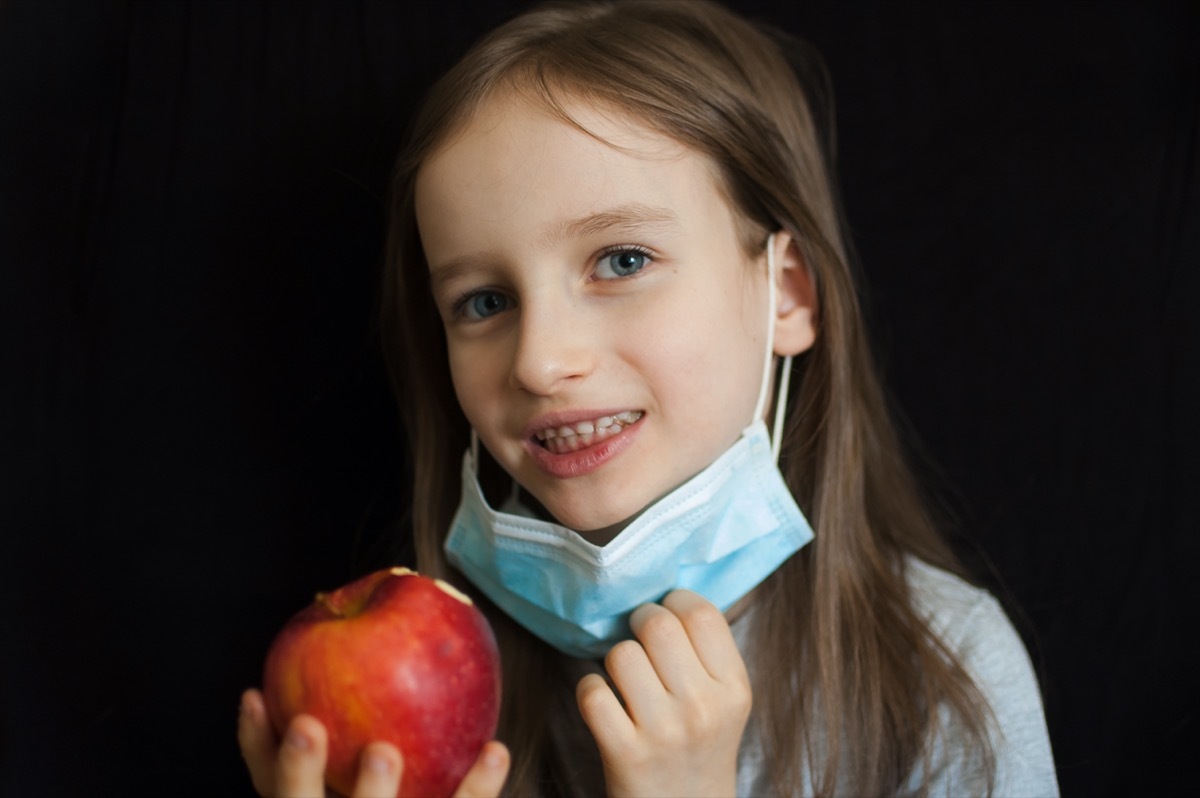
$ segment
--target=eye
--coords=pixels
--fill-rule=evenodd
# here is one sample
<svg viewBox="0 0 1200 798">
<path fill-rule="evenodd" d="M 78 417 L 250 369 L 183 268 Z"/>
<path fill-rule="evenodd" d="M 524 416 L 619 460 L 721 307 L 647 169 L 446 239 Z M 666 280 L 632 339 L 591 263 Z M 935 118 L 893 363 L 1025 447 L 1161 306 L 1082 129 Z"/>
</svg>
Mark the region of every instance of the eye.
<svg viewBox="0 0 1200 798">
<path fill-rule="evenodd" d="M 459 312 L 469 320 L 482 320 L 508 309 L 511 303 L 510 299 L 504 295 L 495 291 L 481 290 L 466 296 L 459 304 Z"/>
<path fill-rule="evenodd" d="M 604 252 L 601 256 L 595 273 L 599 279 L 608 280 L 628 277 L 641 271 L 650 260 L 649 254 L 638 248 L 626 246 Z"/>
</svg>

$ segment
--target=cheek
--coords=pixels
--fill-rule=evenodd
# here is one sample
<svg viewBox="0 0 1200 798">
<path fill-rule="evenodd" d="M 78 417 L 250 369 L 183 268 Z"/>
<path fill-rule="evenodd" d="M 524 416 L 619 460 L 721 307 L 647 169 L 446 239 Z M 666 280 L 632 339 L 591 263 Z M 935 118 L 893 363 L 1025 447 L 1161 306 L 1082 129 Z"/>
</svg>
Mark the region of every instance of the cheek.
<svg viewBox="0 0 1200 798">
<path fill-rule="evenodd" d="M 638 363 L 658 399 L 673 416 L 689 424 L 735 428 L 738 433 L 750 421 L 761 380 L 764 336 L 749 328 L 737 303 L 730 303 L 726 295 L 706 297 L 694 292 L 686 303 L 660 308 L 655 320 L 644 319 L 625 329 L 626 355 Z"/>
<path fill-rule="evenodd" d="M 471 425 L 478 429 L 485 415 L 481 400 L 495 392 L 487 389 L 486 384 L 489 377 L 484 364 L 467 350 L 449 343 L 449 368 L 453 386 L 461 409 Z"/>
</svg>

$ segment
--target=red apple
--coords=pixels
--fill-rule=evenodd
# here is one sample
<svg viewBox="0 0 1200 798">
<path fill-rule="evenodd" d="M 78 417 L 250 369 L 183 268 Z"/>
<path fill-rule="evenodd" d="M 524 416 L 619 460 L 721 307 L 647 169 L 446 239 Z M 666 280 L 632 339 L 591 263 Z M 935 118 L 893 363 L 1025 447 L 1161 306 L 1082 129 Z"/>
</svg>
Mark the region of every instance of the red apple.
<svg viewBox="0 0 1200 798">
<path fill-rule="evenodd" d="M 363 746 L 378 739 L 397 745 L 405 759 L 400 796 L 450 796 L 495 731 L 499 710 L 500 668 L 496 642 L 487 620 L 467 596 L 443 581 L 424 577 L 402 567 L 374 572 L 338 590 L 317 595 L 315 602 L 290 620 L 275 639 L 266 659 L 263 688 L 268 714 L 276 731 L 282 734 L 293 717 L 305 712 L 324 723 L 329 739 L 326 781 L 334 789 L 348 796 L 352 791 Z"/>
</svg>

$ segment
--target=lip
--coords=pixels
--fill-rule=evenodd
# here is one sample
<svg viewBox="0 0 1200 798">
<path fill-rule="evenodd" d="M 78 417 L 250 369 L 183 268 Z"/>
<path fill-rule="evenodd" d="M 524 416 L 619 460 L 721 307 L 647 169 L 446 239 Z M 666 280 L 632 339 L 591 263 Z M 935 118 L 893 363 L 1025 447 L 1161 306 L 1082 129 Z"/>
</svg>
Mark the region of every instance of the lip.
<svg viewBox="0 0 1200 798">
<path fill-rule="evenodd" d="M 612 416 L 634 409 L 626 408 L 593 410 L 589 409 L 558 412 L 539 416 L 531 421 L 526 428 L 524 445 L 527 452 L 536 464 L 550 476 L 558 478 L 572 478 L 593 472 L 614 458 L 628 447 L 641 427 L 644 415 L 618 432 L 592 445 L 571 453 L 555 454 L 544 448 L 535 438 L 536 433 L 549 427 L 565 426 L 606 416 Z"/>
</svg>

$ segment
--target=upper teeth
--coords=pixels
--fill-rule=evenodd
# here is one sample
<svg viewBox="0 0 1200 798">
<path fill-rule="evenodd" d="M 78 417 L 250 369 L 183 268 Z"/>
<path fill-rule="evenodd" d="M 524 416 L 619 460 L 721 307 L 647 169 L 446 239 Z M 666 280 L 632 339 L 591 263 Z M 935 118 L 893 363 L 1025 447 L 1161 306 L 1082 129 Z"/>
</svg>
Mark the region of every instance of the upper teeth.
<svg viewBox="0 0 1200 798">
<path fill-rule="evenodd" d="M 592 420 L 579 421 L 574 424 L 544 429 L 537 432 L 536 437 L 543 441 L 557 437 L 566 437 L 598 432 L 615 432 L 616 428 L 633 423 L 644 414 L 640 411 L 625 411 L 611 416 L 605 416 Z"/>
</svg>

